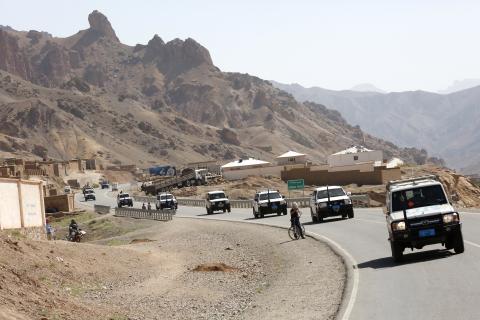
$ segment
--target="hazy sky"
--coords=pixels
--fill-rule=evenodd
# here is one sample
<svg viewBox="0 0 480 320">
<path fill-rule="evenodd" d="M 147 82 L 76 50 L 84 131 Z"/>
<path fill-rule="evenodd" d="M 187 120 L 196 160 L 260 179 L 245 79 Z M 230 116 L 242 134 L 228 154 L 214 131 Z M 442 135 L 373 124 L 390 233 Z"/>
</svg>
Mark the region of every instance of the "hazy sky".
<svg viewBox="0 0 480 320">
<path fill-rule="evenodd" d="M 308 1 L 254 0 L 152 1 L 118 1 L 18 0 L 12 1 L 0 0 L 0 24 L 23 30 L 35 29 L 49 32 L 56 36 L 67 36 L 88 27 L 87 15 L 96 8 L 108 17 L 121 41 L 128 44 L 145 43 L 156 33 L 166 41 L 176 38 L 192 37 L 209 49 L 215 64 L 223 70 L 249 73 L 263 78 L 288 83 L 296 82 L 306 86 L 319 86 L 332 89 L 346 89 L 361 83 L 371 83 L 388 91 L 397 91 L 421 89 L 435 91 L 446 88 L 455 80 L 480 77 L 480 1 L 406 0 Z"/>
</svg>

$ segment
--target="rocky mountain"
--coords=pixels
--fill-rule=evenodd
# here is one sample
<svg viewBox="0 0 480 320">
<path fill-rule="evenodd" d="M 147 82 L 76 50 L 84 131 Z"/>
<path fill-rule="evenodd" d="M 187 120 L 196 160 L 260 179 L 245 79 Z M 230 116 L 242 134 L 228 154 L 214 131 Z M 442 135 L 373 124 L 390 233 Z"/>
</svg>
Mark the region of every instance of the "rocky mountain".
<svg viewBox="0 0 480 320">
<path fill-rule="evenodd" d="M 461 91 L 475 87 L 480 86 L 480 79 L 466 79 L 462 80 L 457 80 L 453 82 L 450 86 L 443 90 L 438 91 L 438 93 L 443 94 L 448 94 L 456 92 Z"/>
<path fill-rule="evenodd" d="M 436 156 L 445 159 L 448 166 L 461 170 L 466 173 L 480 173 L 480 132 L 478 128 L 478 122 L 480 118 L 480 86 L 446 95 L 421 91 L 403 92 L 383 94 L 370 92 L 364 93 L 348 91 L 335 91 L 318 88 L 304 88 L 296 84 L 286 85 L 275 83 L 277 87 L 291 93 L 300 101 L 315 101 L 338 111 L 351 123 L 359 126 L 368 133 L 378 136 L 404 147 L 409 146 L 419 148 L 424 148 Z"/>
<path fill-rule="evenodd" d="M 214 65 L 207 49 L 192 39 L 164 42 L 157 34 L 145 45 L 129 46 L 121 43 L 110 23 L 103 14 L 95 11 L 88 16 L 90 27 L 66 38 L 57 38 L 45 32 L 31 31 L 16 31 L 8 27 L 0 27 L 0 73 L 0 156 L 31 156 L 64 159 L 76 157 L 97 157 L 112 163 L 135 163 L 146 166 L 155 163 L 181 163 L 214 159 L 231 159 L 243 156 L 253 156 L 268 160 L 289 149 L 308 153 L 316 161 L 321 161 L 329 154 L 353 144 L 362 144 L 375 149 L 384 149 L 387 156 L 399 156 L 410 162 L 425 162 L 428 156 L 423 150 L 397 147 L 391 143 L 371 136 L 348 124 L 339 113 L 314 103 L 299 103 L 289 94 L 273 87 L 270 82 L 249 75 L 223 72 Z"/>
<path fill-rule="evenodd" d="M 385 93 L 387 92 L 381 89 L 380 89 L 372 84 L 366 83 L 361 83 L 363 84 L 359 84 L 351 88 L 350 87 L 350 91 L 367 92 L 372 92 Z"/>
</svg>

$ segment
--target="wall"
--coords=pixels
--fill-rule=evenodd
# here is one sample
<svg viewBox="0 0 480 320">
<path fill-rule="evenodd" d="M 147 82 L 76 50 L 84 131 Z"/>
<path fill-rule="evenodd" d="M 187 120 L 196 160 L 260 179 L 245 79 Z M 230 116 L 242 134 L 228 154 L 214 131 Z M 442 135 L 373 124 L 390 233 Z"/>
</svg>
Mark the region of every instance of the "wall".
<svg viewBox="0 0 480 320">
<path fill-rule="evenodd" d="M 58 211 L 66 212 L 70 212 L 74 210 L 74 194 L 66 194 L 64 195 L 59 195 L 46 197 L 44 198 L 45 208 L 54 208 Z"/>
<path fill-rule="evenodd" d="M 319 186 L 324 185 L 346 185 L 350 184 L 365 185 L 377 185 L 384 184 L 391 180 L 401 179 L 401 172 L 399 168 L 389 169 L 385 167 L 373 167 L 373 170 L 369 171 L 352 170 L 344 171 L 329 171 L 323 168 L 324 166 L 319 168 L 313 167 L 293 168 L 287 168 L 281 172 L 281 177 L 283 181 L 298 179 L 304 179 L 306 185 L 315 185 Z"/>
<path fill-rule="evenodd" d="M 249 176 L 271 176 L 280 177 L 283 166 L 265 166 L 267 167 L 248 168 L 223 170 L 222 174 L 225 179 L 230 180 L 237 180 L 245 178 Z"/>
<path fill-rule="evenodd" d="M 277 164 L 280 165 L 284 165 L 301 164 L 305 164 L 306 162 L 306 155 L 302 155 L 302 156 L 293 157 L 285 158 L 277 158 Z"/>
<path fill-rule="evenodd" d="M 43 197 L 43 191 L 42 182 L 38 181 L 30 181 L 14 179 L 4 179 L 0 178 L 0 193 L 2 196 L 2 201 L 0 201 L 0 229 L 14 229 L 30 227 L 42 227 L 45 223 L 45 219 Z"/>
<path fill-rule="evenodd" d="M 363 152 L 347 154 L 331 155 L 328 158 L 328 164 L 332 167 L 337 166 L 341 166 L 352 165 L 357 163 L 368 162 L 379 161 L 383 161 L 383 151 L 369 151 L 367 152 Z M 354 157 L 358 157 L 358 159 L 354 161 Z"/>
</svg>

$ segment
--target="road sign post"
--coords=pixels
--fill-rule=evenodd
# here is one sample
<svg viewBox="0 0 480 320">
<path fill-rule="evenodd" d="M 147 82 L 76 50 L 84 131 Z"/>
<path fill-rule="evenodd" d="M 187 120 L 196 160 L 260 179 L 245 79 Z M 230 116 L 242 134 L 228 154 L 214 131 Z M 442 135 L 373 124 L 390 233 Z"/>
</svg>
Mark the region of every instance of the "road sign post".
<svg viewBox="0 0 480 320">
<path fill-rule="evenodd" d="M 292 190 L 296 190 L 303 189 L 303 195 L 304 193 L 304 179 L 297 179 L 293 180 L 288 180 L 287 183 L 288 188 L 289 192 L 289 198 L 290 196 L 290 191 Z"/>
</svg>

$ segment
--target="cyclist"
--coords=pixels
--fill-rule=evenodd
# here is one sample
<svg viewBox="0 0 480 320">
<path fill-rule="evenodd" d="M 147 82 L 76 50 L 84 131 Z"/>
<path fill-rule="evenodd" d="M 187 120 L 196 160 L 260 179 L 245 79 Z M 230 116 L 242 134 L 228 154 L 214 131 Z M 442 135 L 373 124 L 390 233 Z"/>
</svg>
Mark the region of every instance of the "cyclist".
<svg viewBox="0 0 480 320">
<path fill-rule="evenodd" d="M 300 223 L 300 217 L 302 213 L 301 212 L 298 207 L 298 205 L 295 201 L 293 204 L 292 202 L 292 209 L 290 210 L 291 222 L 292 226 L 294 227 L 295 237 L 297 237 L 297 229 L 300 233 L 301 238 L 302 236 L 302 239 L 305 239 L 305 237 L 303 233 L 302 227 Z"/>
</svg>

